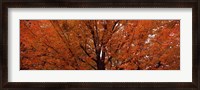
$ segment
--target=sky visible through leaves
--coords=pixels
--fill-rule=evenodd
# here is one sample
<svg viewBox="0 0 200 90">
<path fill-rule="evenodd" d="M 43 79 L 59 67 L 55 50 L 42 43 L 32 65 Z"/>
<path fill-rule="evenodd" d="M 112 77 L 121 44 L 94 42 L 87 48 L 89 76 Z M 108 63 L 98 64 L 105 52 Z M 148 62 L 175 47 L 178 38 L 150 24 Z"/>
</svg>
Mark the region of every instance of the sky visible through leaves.
<svg viewBox="0 0 200 90">
<path fill-rule="evenodd" d="M 20 20 L 20 69 L 23 70 L 180 70 L 180 20 Z"/>
</svg>

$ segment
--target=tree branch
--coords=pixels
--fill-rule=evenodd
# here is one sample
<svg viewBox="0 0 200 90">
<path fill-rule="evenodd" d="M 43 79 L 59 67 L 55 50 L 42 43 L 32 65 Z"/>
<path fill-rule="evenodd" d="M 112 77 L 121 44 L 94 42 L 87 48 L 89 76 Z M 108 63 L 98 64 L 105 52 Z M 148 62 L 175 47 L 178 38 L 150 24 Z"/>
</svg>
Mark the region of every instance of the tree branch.
<svg viewBox="0 0 200 90">
<path fill-rule="evenodd" d="M 79 60 L 87 64 L 92 68 L 95 70 L 97 69 L 94 67 L 94 66 L 87 62 L 82 59 L 83 58 L 78 57 Z"/>
<path fill-rule="evenodd" d="M 80 43 L 80 46 L 82 49 L 87 55 L 88 56 L 93 60 L 95 61 L 97 60 L 90 56 L 90 55 L 82 45 Z"/>
</svg>

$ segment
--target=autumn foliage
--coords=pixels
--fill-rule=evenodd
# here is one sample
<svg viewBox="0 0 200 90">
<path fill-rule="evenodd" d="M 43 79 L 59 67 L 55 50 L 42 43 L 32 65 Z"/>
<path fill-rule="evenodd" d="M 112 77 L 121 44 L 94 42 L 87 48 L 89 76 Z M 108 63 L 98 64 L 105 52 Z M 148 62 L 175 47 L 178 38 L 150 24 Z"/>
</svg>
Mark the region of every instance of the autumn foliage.
<svg viewBox="0 0 200 90">
<path fill-rule="evenodd" d="M 23 70 L 180 70 L 180 20 L 20 20 L 20 69 Z"/>
</svg>

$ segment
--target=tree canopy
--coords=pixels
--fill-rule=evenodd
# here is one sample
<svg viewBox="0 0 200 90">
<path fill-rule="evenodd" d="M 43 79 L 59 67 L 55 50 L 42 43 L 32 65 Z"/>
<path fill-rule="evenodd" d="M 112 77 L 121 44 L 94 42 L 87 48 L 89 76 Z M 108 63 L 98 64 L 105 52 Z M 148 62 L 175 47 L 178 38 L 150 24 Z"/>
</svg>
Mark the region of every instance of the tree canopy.
<svg viewBox="0 0 200 90">
<path fill-rule="evenodd" d="M 175 70 L 180 69 L 180 20 L 20 20 L 20 70 L 34 69 L 39 70 Z"/>
</svg>

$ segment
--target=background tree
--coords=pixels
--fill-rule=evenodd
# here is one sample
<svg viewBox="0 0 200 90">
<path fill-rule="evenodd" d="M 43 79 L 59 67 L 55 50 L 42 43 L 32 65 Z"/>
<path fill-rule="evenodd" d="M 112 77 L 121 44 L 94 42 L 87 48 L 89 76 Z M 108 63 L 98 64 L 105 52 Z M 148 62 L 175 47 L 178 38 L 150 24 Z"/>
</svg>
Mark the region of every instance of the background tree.
<svg viewBox="0 0 200 90">
<path fill-rule="evenodd" d="M 59 69 L 80 70 L 90 70 L 94 69 L 103 70 L 124 70 L 122 69 L 130 70 L 143 69 L 141 70 L 150 69 L 168 69 L 172 70 L 176 69 L 180 69 L 180 20 L 20 20 L 20 37 L 21 69 L 54 69 L 61 70 Z"/>
</svg>

